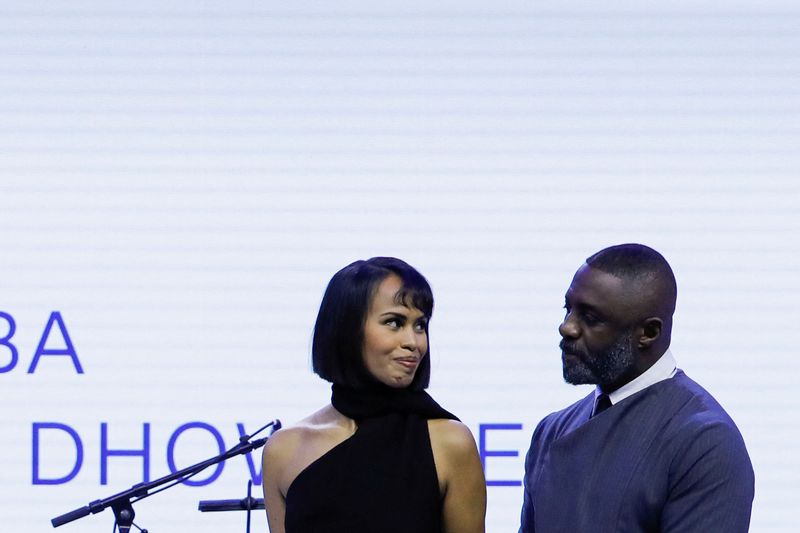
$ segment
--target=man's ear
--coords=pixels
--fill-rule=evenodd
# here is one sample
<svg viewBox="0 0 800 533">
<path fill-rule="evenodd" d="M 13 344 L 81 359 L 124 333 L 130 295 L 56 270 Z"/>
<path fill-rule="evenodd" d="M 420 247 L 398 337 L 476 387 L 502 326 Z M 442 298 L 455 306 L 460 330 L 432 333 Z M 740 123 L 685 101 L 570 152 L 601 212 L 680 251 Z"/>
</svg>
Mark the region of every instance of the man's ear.
<svg viewBox="0 0 800 533">
<path fill-rule="evenodd" d="M 652 344 L 658 340 L 662 333 L 663 323 L 662 319 L 656 317 L 652 317 L 644 320 L 641 326 L 641 334 L 638 340 L 639 348 L 642 349 L 648 349 Z"/>
</svg>

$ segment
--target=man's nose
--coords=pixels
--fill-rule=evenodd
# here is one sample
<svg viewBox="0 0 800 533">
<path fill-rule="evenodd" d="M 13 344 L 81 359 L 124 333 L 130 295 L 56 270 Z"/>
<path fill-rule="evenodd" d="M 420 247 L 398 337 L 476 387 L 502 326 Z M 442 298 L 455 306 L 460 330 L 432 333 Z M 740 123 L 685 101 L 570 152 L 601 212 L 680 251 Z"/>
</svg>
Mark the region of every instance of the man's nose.
<svg viewBox="0 0 800 533">
<path fill-rule="evenodd" d="M 568 313 L 560 325 L 558 329 L 560 334 L 563 338 L 568 338 L 573 339 L 578 337 L 579 330 L 573 318 L 571 313 Z"/>
</svg>

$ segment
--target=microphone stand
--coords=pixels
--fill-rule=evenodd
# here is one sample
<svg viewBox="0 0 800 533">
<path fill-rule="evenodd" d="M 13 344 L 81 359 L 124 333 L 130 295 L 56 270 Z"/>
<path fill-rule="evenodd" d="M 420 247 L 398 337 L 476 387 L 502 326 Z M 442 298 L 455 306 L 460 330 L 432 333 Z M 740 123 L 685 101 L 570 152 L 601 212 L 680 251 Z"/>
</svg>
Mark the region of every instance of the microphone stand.
<svg viewBox="0 0 800 533">
<path fill-rule="evenodd" d="M 238 500 L 204 500 L 199 502 L 198 510 L 202 512 L 246 511 L 246 533 L 250 533 L 251 515 L 251 510 L 256 509 L 265 509 L 264 499 L 260 498 L 254 498 L 251 496 L 252 490 L 252 481 L 248 479 L 246 498 Z"/>
<path fill-rule="evenodd" d="M 106 498 L 94 501 L 85 506 L 51 519 L 54 528 L 84 517 L 90 514 L 97 514 L 110 506 L 113 510 L 120 533 L 129 533 L 135 514 L 132 504 L 140 500 L 167 489 L 191 477 L 213 465 L 227 460 L 235 456 L 245 454 L 265 445 L 269 436 L 250 442 L 251 438 L 268 427 L 272 426 L 271 434 L 282 426 L 280 421 L 276 419 L 266 425 L 251 436 L 247 435 L 242 436 L 239 443 L 227 451 L 221 454 L 178 471 L 151 482 L 137 484 L 126 490 Z M 174 482 L 155 491 L 153 489 L 171 482 Z"/>
</svg>

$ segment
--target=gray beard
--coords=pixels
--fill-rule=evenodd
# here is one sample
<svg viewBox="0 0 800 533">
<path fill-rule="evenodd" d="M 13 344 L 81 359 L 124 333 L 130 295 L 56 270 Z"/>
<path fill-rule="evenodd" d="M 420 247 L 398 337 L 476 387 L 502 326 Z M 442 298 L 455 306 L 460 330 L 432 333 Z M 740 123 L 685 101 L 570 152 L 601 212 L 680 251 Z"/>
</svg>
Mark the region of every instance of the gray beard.
<svg viewBox="0 0 800 533">
<path fill-rule="evenodd" d="M 591 353 L 581 353 L 577 363 L 572 359 L 568 365 L 566 361 L 563 362 L 563 374 L 565 382 L 577 385 L 582 384 L 610 385 L 618 383 L 635 365 L 635 357 L 632 346 L 632 332 L 622 334 L 606 351 Z"/>
</svg>

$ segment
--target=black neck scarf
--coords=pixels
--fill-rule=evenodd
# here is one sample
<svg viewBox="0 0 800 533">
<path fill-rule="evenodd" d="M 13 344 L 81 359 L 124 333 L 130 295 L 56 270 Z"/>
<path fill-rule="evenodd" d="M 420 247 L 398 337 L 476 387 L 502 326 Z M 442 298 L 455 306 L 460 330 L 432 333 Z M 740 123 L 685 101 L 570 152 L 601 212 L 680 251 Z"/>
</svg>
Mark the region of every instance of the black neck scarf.
<svg viewBox="0 0 800 533">
<path fill-rule="evenodd" d="M 332 403 L 336 410 L 357 422 L 365 419 L 376 418 L 395 413 L 410 414 L 415 414 L 427 419 L 444 419 L 459 420 L 456 416 L 444 409 L 424 391 L 414 391 L 407 389 L 396 389 L 383 385 L 367 388 L 353 388 L 333 383 L 332 390 Z"/>
</svg>

